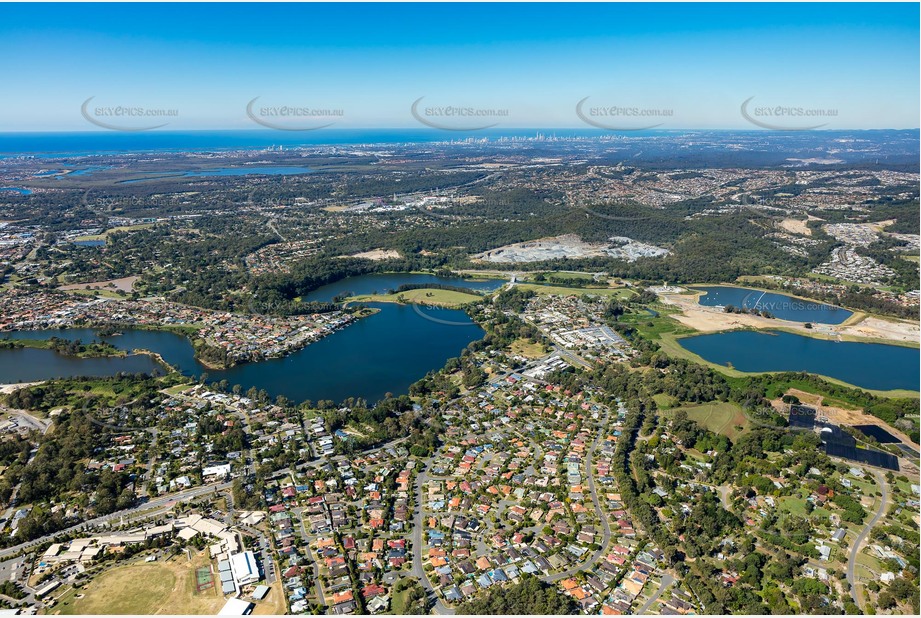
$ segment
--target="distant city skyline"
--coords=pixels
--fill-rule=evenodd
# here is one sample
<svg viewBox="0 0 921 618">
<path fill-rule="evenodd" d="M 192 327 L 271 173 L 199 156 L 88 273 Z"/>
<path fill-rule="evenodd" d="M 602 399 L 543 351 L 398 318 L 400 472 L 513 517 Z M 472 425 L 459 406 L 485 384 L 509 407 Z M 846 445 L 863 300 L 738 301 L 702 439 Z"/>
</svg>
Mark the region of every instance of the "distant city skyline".
<svg viewBox="0 0 921 618">
<path fill-rule="evenodd" d="M 280 128 L 289 131 L 371 128 L 512 129 L 772 129 L 902 129 L 919 127 L 919 6 L 915 4 L 728 4 L 472 4 L 327 4 L 0 5 L 0 76 L 7 92 L 0 102 L 0 131 L 200 130 Z"/>
</svg>

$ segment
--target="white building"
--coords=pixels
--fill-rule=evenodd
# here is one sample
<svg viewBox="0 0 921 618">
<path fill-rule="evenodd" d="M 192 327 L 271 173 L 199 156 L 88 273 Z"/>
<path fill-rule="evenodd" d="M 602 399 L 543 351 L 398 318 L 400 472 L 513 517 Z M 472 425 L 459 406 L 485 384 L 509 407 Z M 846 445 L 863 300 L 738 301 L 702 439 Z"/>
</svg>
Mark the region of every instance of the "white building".
<svg viewBox="0 0 921 618">
<path fill-rule="evenodd" d="M 247 615 L 251 612 L 253 604 L 249 602 L 236 598 L 228 599 L 223 608 L 219 611 L 217 615 L 225 615 L 234 616 Z"/>
<path fill-rule="evenodd" d="M 245 585 L 259 581 L 261 578 L 255 556 L 252 551 L 245 551 L 229 556 L 230 564 L 234 579 L 237 584 L 238 589 Z"/>
<path fill-rule="evenodd" d="M 224 478 L 230 475 L 231 469 L 231 464 L 229 463 L 223 464 L 203 467 L 202 472 L 202 476 L 203 478 L 215 477 Z"/>
</svg>

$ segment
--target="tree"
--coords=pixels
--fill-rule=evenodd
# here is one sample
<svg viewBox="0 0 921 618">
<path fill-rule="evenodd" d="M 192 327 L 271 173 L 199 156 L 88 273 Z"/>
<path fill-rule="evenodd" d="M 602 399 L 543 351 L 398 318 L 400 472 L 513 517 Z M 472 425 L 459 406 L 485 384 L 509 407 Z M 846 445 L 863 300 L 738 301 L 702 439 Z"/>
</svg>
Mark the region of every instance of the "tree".
<svg viewBox="0 0 921 618">
<path fill-rule="evenodd" d="M 494 586 L 484 595 L 471 601 L 461 604 L 458 608 L 459 614 L 488 615 L 504 614 L 508 615 L 537 614 L 552 615 L 575 614 L 577 608 L 571 598 L 560 593 L 557 588 L 545 583 L 531 575 L 525 575 L 518 584 L 503 587 Z"/>
</svg>

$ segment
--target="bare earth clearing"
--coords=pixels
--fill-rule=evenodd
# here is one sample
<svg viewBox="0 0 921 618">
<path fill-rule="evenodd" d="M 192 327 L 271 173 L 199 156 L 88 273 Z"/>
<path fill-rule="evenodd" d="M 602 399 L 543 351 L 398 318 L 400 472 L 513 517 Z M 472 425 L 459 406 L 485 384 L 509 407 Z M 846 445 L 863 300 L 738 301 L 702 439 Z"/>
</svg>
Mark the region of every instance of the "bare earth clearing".
<svg viewBox="0 0 921 618">
<path fill-rule="evenodd" d="M 792 233 L 801 235 L 810 236 L 812 235 L 811 229 L 807 227 L 807 222 L 799 219 L 788 218 L 781 221 L 779 225 L 785 230 Z"/>
<path fill-rule="evenodd" d="M 802 403 L 817 408 L 817 418 L 824 418 L 837 425 L 849 426 L 858 425 L 876 425 L 916 449 L 921 448 L 918 444 L 912 441 L 905 433 L 873 416 L 865 413 L 862 409 L 850 409 L 824 404 L 824 396 L 791 388 L 786 393 L 797 396 Z M 778 399 L 771 402 L 773 407 L 779 411 L 785 412 L 788 406 Z"/>
<path fill-rule="evenodd" d="M 389 259 L 396 259 L 400 258 L 399 252 L 395 250 L 376 249 L 368 251 L 354 254 L 348 256 L 343 257 L 362 258 L 377 261 Z"/>
<path fill-rule="evenodd" d="M 72 284 L 61 286 L 57 289 L 64 291 L 91 289 L 114 289 L 121 290 L 127 293 L 132 292 L 134 283 L 140 278 L 137 276 L 124 277 L 124 278 L 102 281 L 86 283 Z"/>
</svg>

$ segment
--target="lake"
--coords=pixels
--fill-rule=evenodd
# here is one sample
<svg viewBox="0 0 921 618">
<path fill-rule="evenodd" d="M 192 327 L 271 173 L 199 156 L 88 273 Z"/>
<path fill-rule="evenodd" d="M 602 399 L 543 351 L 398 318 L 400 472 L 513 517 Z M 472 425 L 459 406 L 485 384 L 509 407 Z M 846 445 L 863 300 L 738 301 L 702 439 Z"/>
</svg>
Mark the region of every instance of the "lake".
<svg viewBox="0 0 921 618">
<path fill-rule="evenodd" d="M 34 192 L 28 189 L 15 187 L 0 187 L 0 191 L 10 191 L 18 193 L 24 196 L 30 195 Z"/>
<path fill-rule="evenodd" d="M 183 336 L 161 331 L 130 330 L 105 340 L 121 350 L 144 349 L 156 352 L 185 375 L 198 376 L 207 372 L 209 381 L 227 380 L 244 388 L 264 389 L 273 396 L 281 394 L 294 401 L 329 399 L 338 402 L 350 397 L 361 397 L 371 402 L 379 400 L 388 392 L 398 395 L 408 392 L 409 386 L 430 371 L 440 369 L 449 358 L 458 356 L 469 343 L 482 338 L 485 332 L 462 311 L 376 303 L 371 305 L 381 311 L 285 357 L 241 365 L 225 370 L 208 369 L 196 361 L 191 343 Z M 365 293 L 393 288 L 405 283 L 439 283 L 484 290 L 495 289 L 505 283 L 500 280 L 467 282 L 461 279 L 438 278 L 428 275 L 367 275 L 342 280 L 314 291 L 304 300 L 329 300 L 344 290 Z M 118 362 L 130 359 L 76 359 L 59 356 L 48 350 L 28 350 L 35 352 L 46 352 L 67 362 L 67 373 L 54 374 L 62 365 L 46 370 L 38 360 L 20 359 L 17 364 L 6 360 L 9 353 L 24 350 L 0 350 L 0 382 L 40 380 L 57 375 L 83 375 L 73 368 L 91 360 L 108 360 L 110 372 L 86 375 L 111 375 L 119 371 L 145 371 L 140 369 L 119 366 Z M 94 328 L 3 333 L 0 337 L 25 338 L 48 338 L 55 336 L 88 342 L 99 338 Z"/>
<path fill-rule="evenodd" d="M 167 373 L 165 368 L 148 355 L 134 355 L 122 358 L 115 357 L 107 358 L 77 358 L 60 355 L 51 350 L 27 348 L 0 350 L 0 383 L 28 382 L 61 377 L 89 376 L 96 377 L 110 376 L 120 372 L 137 373 Z M 34 335 L 25 338 L 37 339 L 42 337 Z"/>
<path fill-rule="evenodd" d="M 699 304 L 706 306 L 716 306 L 723 307 L 730 305 L 741 308 L 766 310 L 779 319 L 801 322 L 807 322 L 827 324 L 840 324 L 852 315 L 851 311 L 833 305 L 801 299 L 786 295 L 745 288 L 730 286 L 699 286 L 690 289 L 705 292 L 699 299 Z"/>
<path fill-rule="evenodd" d="M 839 342 L 782 332 L 734 331 L 688 337 L 677 340 L 684 348 L 717 365 L 726 366 L 731 363 L 732 367 L 742 372 L 803 371 L 834 378 L 861 388 L 880 390 L 903 389 L 918 391 L 921 384 L 921 352 L 915 348 L 873 343 Z"/>
</svg>

